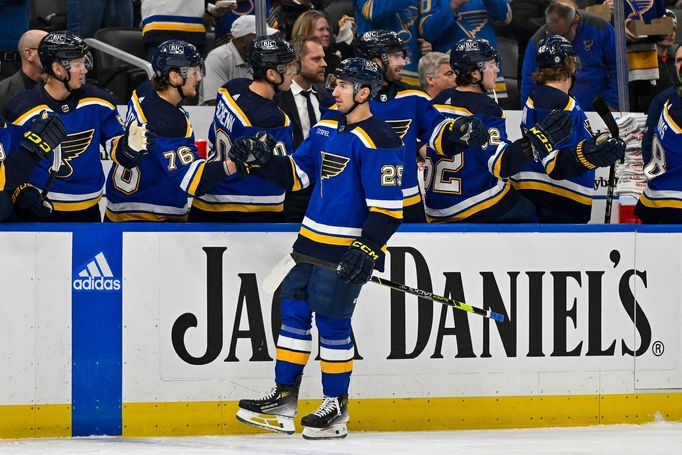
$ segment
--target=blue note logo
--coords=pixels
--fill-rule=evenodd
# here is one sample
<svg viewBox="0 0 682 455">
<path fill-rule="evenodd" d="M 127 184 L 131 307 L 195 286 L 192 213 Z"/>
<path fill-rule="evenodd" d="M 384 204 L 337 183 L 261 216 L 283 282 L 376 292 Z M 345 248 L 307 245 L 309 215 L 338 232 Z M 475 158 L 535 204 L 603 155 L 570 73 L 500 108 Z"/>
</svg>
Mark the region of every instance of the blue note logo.
<svg viewBox="0 0 682 455">
<path fill-rule="evenodd" d="M 78 274 L 78 278 L 73 280 L 73 288 L 77 291 L 86 291 L 90 292 L 97 291 L 119 291 L 121 288 L 121 281 L 115 278 L 103 252 L 99 252 L 92 260 L 88 262 Z"/>
</svg>

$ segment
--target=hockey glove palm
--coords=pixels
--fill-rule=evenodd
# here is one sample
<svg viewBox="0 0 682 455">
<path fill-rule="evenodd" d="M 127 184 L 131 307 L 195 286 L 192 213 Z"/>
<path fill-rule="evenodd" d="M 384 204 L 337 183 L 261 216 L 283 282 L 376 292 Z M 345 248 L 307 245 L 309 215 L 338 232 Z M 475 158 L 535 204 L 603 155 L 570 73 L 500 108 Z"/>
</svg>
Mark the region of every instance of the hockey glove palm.
<svg viewBox="0 0 682 455">
<path fill-rule="evenodd" d="M 553 151 L 554 147 L 569 137 L 571 133 L 571 117 L 568 112 L 560 110 L 554 110 L 528 130 L 524 132 L 524 150 L 529 157 L 537 161 L 540 161 Z"/>
<path fill-rule="evenodd" d="M 615 138 L 611 138 L 606 134 L 601 134 L 595 139 L 582 140 L 576 147 L 576 159 L 578 163 L 587 169 L 594 169 L 598 167 L 606 167 L 618 161 L 623 159 L 625 151 L 625 145 L 623 141 Z"/>
<path fill-rule="evenodd" d="M 141 125 L 134 121 L 126 129 L 123 139 L 123 145 L 121 153 L 118 160 L 120 164 L 129 169 L 136 167 L 148 154 L 155 142 L 156 138 L 156 131 L 152 124 L 146 123 Z"/>
<path fill-rule="evenodd" d="M 66 138 L 67 134 L 63 124 L 59 117 L 54 113 L 43 110 L 35 120 L 28 131 L 26 131 L 21 141 L 20 146 L 36 154 L 43 160 Z"/>
<path fill-rule="evenodd" d="M 337 268 L 337 273 L 343 282 L 354 284 L 365 284 L 370 280 L 375 264 L 379 259 L 381 252 L 380 248 L 372 242 L 364 238 L 359 238 L 354 241 L 342 256 Z"/>
<path fill-rule="evenodd" d="M 469 116 L 461 116 L 449 122 L 445 127 L 443 138 L 443 149 L 448 155 L 459 153 L 464 149 L 471 147 L 483 149 L 487 147 L 490 139 L 488 132 L 483 122 L 477 118 Z"/>
<path fill-rule="evenodd" d="M 238 174 L 243 177 L 251 175 L 254 171 L 267 163 L 270 159 L 273 153 L 275 141 L 269 135 L 260 133 L 254 137 L 245 136 L 237 139 L 232 145 L 228 153 L 228 157 L 235 163 Z"/>
<path fill-rule="evenodd" d="M 28 183 L 24 183 L 15 189 L 12 195 L 12 200 L 18 221 L 44 221 L 50 218 L 53 208 L 52 204 L 48 200 L 43 200 L 40 196 L 40 191 L 34 186 Z"/>
</svg>

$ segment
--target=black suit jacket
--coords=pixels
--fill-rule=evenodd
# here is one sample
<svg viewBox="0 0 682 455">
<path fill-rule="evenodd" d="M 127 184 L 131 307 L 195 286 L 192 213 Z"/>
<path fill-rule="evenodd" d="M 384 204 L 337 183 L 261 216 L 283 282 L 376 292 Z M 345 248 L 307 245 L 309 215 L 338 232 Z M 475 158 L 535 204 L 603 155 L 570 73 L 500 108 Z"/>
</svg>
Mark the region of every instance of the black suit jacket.
<svg viewBox="0 0 682 455">
<path fill-rule="evenodd" d="M 21 69 L 16 73 L 0 82 L 0 112 L 2 112 L 11 99 L 20 93 L 35 86 L 35 83 L 23 75 Z"/>
<path fill-rule="evenodd" d="M 275 100 L 280 109 L 286 113 L 292 122 L 293 134 L 293 139 L 294 151 L 303 141 L 303 135 L 301 122 L 292 91 L 283 91 L 275 94 Z M 323 115 L 325 108 L 328 108 L 334 104 L 334 99 L 322 85 L 315 85 L 316 94 L 320 107 L 321 114 Z"/>
</svg>

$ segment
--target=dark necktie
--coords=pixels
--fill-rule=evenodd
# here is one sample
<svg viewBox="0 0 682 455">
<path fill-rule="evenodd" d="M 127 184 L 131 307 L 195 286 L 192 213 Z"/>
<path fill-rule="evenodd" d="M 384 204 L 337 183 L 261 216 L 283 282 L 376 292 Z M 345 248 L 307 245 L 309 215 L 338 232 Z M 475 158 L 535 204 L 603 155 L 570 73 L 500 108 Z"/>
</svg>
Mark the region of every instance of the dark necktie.
<svg viewBox="0 0 682 455">
<path fill-rule="evenodd" d="M 315 111 L 311 99 L 312 91 L 301 91 L 300 94 L 306 98 L 308 117 L 310 124 L 311 129 L 317 122 Z"/>
</svg>

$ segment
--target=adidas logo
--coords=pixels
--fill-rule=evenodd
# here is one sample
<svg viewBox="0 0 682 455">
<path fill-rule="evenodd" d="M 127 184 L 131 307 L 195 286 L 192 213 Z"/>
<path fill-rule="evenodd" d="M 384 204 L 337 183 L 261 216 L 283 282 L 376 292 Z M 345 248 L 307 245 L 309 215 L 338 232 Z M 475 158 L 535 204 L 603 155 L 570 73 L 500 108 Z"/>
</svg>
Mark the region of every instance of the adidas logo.
<svg viewBox="0 0 682 455">
<path fill-rule="evenodd" d="M 121 288 L 121 280 L 115 279 L 113 274 L 104 254 L 100 251 L 78 274 L 78 278 L 73 280 L 73 289 L 80 291 L 119 291 Z"/>
</svg>

